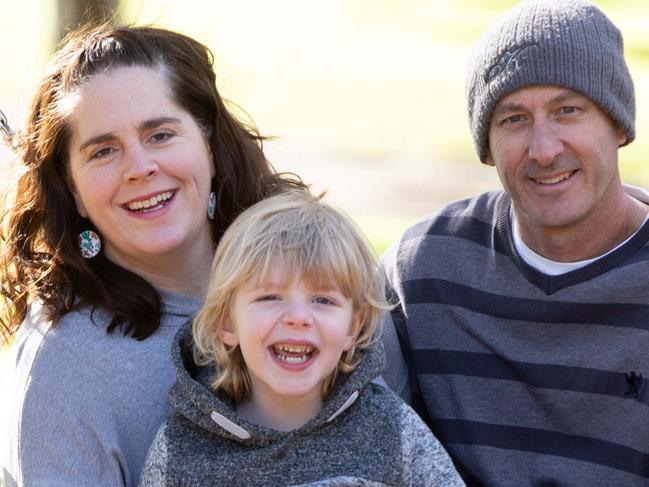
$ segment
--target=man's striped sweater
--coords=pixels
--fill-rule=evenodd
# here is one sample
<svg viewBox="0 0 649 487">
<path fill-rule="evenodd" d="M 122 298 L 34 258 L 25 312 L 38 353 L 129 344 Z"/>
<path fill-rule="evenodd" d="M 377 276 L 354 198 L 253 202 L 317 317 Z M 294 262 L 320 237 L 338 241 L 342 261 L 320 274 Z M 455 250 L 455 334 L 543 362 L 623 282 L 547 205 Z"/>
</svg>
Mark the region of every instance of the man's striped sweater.
<svg viewBox="0 0 649 487">
<path fill-rule="evenodd" d="M 509 486 L 645 486 L 649 484 L 649 252 L 649 224 L 645 224 L 625 245 L 587 266 L 560 276 L 546 276 L 526 264 L 514 250 L 509 214 L 511 203 L 507 193 L 495 192 L 449 204 L 445 209 L 413 226 L 382 260 L 392 294 L 401 304 L 388 316 L 384 341 L 388 355 L 387 383 L 417 406 L 466 477 L 468 485 Z"/>
</svg>

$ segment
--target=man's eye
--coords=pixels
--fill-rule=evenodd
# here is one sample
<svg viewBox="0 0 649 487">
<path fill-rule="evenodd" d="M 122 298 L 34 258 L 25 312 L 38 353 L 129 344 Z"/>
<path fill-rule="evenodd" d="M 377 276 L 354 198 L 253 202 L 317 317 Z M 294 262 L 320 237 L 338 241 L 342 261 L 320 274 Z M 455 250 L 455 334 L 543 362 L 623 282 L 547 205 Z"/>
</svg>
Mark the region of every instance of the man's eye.
<svg viewBox="0 0 649 487">
<path fill-rule="evenodd" d="M 524 118 L 522 115 L 518 114 L 507 117 L 507 118 L 504 119 L 504 123 L 516 123 L 520 122 L 524 120 Z"/>
<path fill-rule="evenodd" d="M 572 106 L 563 106 L 565 107 L 561 107 L 560 112 L 564 114 L 569 114 L 577 112 L 579 110 L 578 107 Z"/>
</svg>

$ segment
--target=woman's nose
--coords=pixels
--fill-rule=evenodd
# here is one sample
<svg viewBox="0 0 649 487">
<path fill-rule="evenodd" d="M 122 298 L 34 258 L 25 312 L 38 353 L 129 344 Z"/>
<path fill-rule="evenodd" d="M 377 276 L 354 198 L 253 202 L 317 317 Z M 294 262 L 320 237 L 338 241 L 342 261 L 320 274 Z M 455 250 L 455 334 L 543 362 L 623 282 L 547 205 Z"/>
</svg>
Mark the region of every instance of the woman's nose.
<svg viewBox="0 0 649 487">
<path fill-rule="evenodd" d="M 140 147 L 132 147 L 125 150 L 126 167 L 124 173 L 124 181 L 133 181 L 147 179 L 151 177 L 159 172 L 159 167 L 157 163 L 147 151 Z"/>
</svg>

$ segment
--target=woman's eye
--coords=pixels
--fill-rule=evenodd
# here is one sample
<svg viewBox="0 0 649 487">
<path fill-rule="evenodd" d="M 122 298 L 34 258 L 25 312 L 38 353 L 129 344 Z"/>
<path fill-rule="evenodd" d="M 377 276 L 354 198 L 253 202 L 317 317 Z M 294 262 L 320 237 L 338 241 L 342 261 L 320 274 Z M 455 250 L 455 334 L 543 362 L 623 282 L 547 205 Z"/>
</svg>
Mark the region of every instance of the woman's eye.
<svg viewBox="0 0 649 487">
<path fill-rule="evenodd" d="M 115 150 L 110 147 L 106 147 L 98 150 L 92 153 L 91 157 L 90 155 L 90 160 L 95 159 L 101 159 L 107 157 L 113 153 L 114 151 Z"/>
<path fill-rule="evenodd" d="M 154 142 L 161 142 L 165 141 L 169 139 L 173 136 L 173 134 L 166 132 L 161 132 L 155 134 L 151 136 L 151 140 Z"/>
</svg>

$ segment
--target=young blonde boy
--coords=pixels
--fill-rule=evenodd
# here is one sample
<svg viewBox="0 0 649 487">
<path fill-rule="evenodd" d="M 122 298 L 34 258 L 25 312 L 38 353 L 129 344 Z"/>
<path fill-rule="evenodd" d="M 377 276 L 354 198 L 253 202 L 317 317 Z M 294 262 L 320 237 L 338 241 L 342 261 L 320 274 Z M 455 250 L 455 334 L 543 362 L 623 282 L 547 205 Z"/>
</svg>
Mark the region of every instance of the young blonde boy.
<svg viewBox="0 0 649 487">
<path fill-rule="evenodd" d="M 161 427 L 149 452 L 140 485 L 227 485 L 232 486 L 337 485 L 448 486 L 463 485 L 444 449 L 414 412 L 387 389 L 373 382 L 384 366 L 383 350 L 375 338 L 383 309 L 389 308 L 384 299 L 384 283 L 373 254 L 359 232 L 345 216 L 304 191 L 276 195 L 246 210 L 229 228 L 221 240 L 214 260 L 207 299 L 192 325 L 179 334 L 177 346 L 171 351 L 178 378 L 168 397 L 176 412 Z"/>
</svg>

